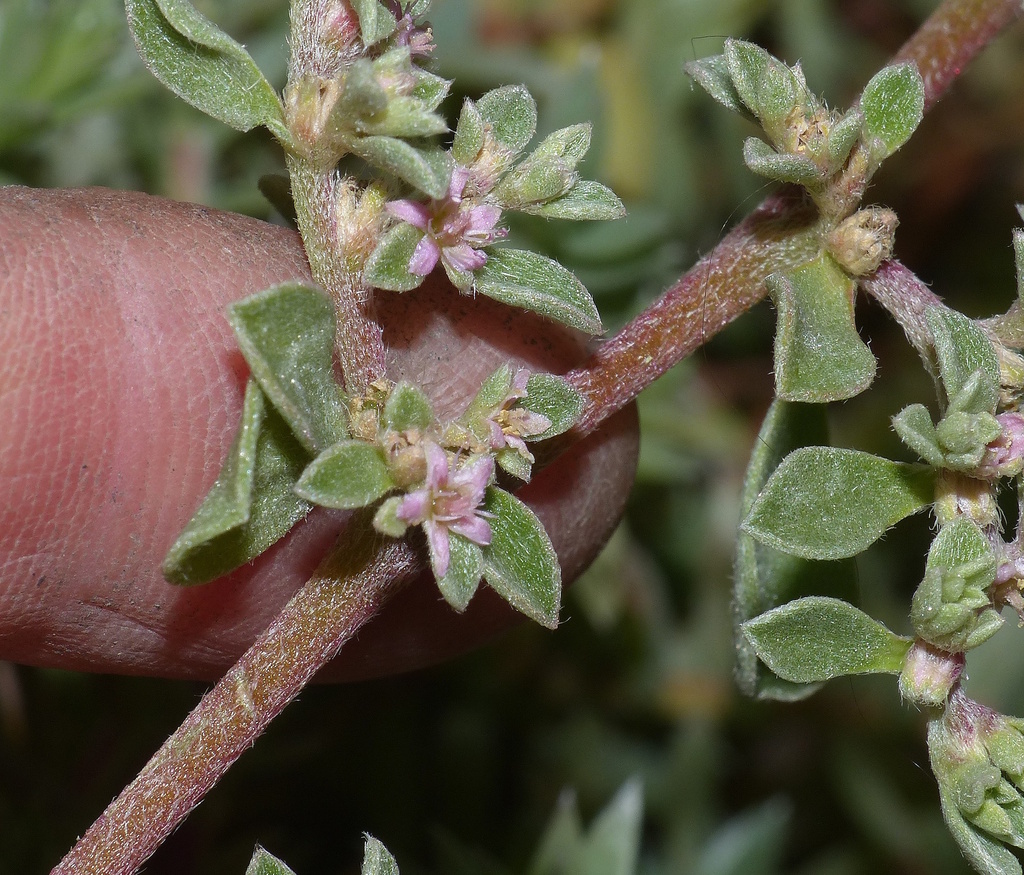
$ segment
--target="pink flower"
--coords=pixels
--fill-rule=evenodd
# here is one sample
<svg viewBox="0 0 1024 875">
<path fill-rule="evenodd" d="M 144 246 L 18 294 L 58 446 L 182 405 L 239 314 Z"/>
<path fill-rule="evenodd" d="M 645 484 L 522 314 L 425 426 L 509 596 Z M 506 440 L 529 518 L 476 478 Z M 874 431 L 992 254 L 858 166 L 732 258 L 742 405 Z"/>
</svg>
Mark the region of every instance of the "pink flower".
<svg viewBox="0 0 1024 875">
<path fill-rule="evenodd" d="M 494 462 L 491 456 L 475 456 L 457 468 L 449 462 L 448 455 L 438 444 L 425 440 L 422 444 L 426 460 L 427 472 L 423 485 L 418 489 L 408 493 L 400 500 L 396 513 L 397 518 L 410 525 L 422 525 L 427 538 L 432 567 L 436 578 L 443 578 L 448 570 L 450 555 L 449 532 L 455 532 L 481 547 L 490 544 L 492 533 L 484 511 L 480 509 L 488 485 L 494 474 Z"/>
<path fill-rule="evenodd" d="M 552 423 L 547 417 L 522 407 L 514 407 L 517 401 L 527 396 L 526 386 L 530 375 L 529 369 L 521 368 L 514 374 L 509 392 L 487 422 L 490 432 L 491 448 L 497 450 L 508 446 L 514 449 L 532 463 L 534 459 L 523 439 L 540 434 L 550 428 Z"/>
<path fill-rule="evenodd" d="M 425 203 L 403 199 L 388 203 L 386 209 L 394 216 L 424 232 L 411 257 L 408 268 L 410 273 L 423 277 L 431 272 L 440 260 L 454 281 L 459 276 L 479 269 L 487 261 L 487 254 L 480 250 L 508 232 L 496 227 L 502 213 L 499 206 L 470 199 L 464 201 L 462 195 L 469 177 L 469 171 L 463 167 L 456 167 L 452 175 L 446 198 Z"/>
<path fill-rule="evenodd" d="M 1002 434 L 987 446 L 985 453 L 977 470 L 977 476 L 993 478 L 1003 476 L 1013 476 L 1019 473 L 1024 463 L 1024 415 L 1017 412 L 1007 412 L 998 415 L 996 418 L 1002 428 Z"/>
<path fill-rule="evenodd" d="M 397 0 L 385 0 L 385 5 L 397 20 L 397 27 L 394 39 L 396 45 L 408 47 L 411 56 L 429 56 L 435 47 L 432 41 L 432 34 L 429 24 L 418 24 L 411 13 Z"/>
</svg>

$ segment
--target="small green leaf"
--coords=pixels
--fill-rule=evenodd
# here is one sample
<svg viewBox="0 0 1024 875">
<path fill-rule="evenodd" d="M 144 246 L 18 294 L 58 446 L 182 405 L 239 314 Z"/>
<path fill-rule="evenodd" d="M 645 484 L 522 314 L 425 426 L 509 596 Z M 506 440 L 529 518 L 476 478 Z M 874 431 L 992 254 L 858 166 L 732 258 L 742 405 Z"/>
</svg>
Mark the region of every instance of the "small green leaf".
<svg viewBox="0 0 1024 875">
<path fill-rule="evenodd" d="M 857 608 L 842 600 L 818 596 L 811 596 L 790 602 L 744 623 L 742 629 L 760 658 L 780 677 L 795 683 L 821 682 L 845 675 L 871 673 L 899 673 L 912 640 L 898 636 Z"/>
<path fill-rule="evenodd" d="M 398 96 L 387 99 L 384 109 L 376 113 L 370 118 L 358 121 L 355 127 L 362 134 L 368 135 L 401 138 L 429 137 L 447 133 L 449 129 L 445 119 L 433 111 L 418 98 Z"/>
<path fill-rule="evenodd" d="M 922 404 L 913 404 L 903 410 L 893 418 L 893 427 L 903 442 L 926 462 L 936 467 L 942 467 L 945 462 L 943 451 L 939 446 L 935 428 L 930 413 Z"/>
<path fill-rule="evenodd" d="M 851 600 L 857 592 L 857 569 L 852 558 L 835 562 L 815 562 L 786 554 L 758 542 L 743 530 L 738 534 L 733 595 L 737 683 L 746 695 L 762 699 L 793 701 L 806 697 L 818 689 L 818 685 L 795 685 L 774 675 L 766 669 L 740 628 L 744 622 L 782 604 L 805 595 L 826 595 Z M 754 444 L 744 483 L 741 513 L 746 515 L 772 473 L 788 453 L 806 444 L 828 442 L 828 430 L 824 406 L 793 403 L 776 399 L 772 404 Z"/>
<path fill-rule="evenodd" d="M 755 116 L 748 110 L 734 84 L 726 56 L 722 54 L 688 62 L 684 66 L 685 72 L 690 76 L 714 99 L 727 108 L 754 121 Z"/>
<path fill-rule="evenodd" d="M 364 855 L 360 875 L 399 875 L 398 865 L 394 857 L 379 840 L 368 834 L 365 836 Z"/>
<path fill-rule="evenodd" d="M 413 97 L 420 101 L 427 109 L 436 110 L 448 95 L 453 84 L 452 80 L 446 79 L 430 72 L 414 64 L 410 64 L 410 72 L 416 77 L 416 83 L 411 93 Z"/>
<path fill-rule="evenodd" d="M 844 165 L 853 147 L 861 135 L 863 124 L 863 114 L 857 109 L 851 109 L 831 126 L 828 135 L 826 152 L 831 173 L 835 173 Z"/>
<path fill-rule="evenodd" d="M 435 416 L 430 401 L 420 389 L 410 383 L 399 382 L 394 387 L 385 405 L 383 419 L 386 426 L 393 431 L 402 432 L 412 429 L 426 429 L 435 422 Z"/>
<path fill-rule="evenodd" d="M 785 400 L 816 403 L 822 403 L 850 398 L 865 390 L 874 378 L 876 363 L 871 351 L 859 336 L 854 320 L 853 301 L 854 283 L 830 256 L 824 254 L 815 260 L 798 268 L 787 275 L 771 275 L 768 280 L 768 287 L 778 311 L 778 324 L 775 343 L 776 394 Z"/>
<path fill-rule="evenodd" d="M 950 403 L 964 389 L 976 371 L 983 373 L 983 384 L 971 393 L 972 403 L 959 407 L 963 412 L 974 413 L 986 412 L 994 414 L 998 403 L 999 391 L 999 362 L 992 344 L 975 321 L 960 313 L 944 306 L 936 306 L 926 309 L 925 316 L 933 337 L 940 375 Z"/>
<path fill-rule="evenodd" d="M 335 333 L 334 306 L 323 292 L 298 282 L 288 282 L 268 289 L 229 306 L 229 318 L 243 355 L 267 397 L 291 427 L 296 437 L 311 455 L 315 455 L 345 435 L 346 410 L 333 374 L 333 352 Z"/>
<path fill-rule="evenodd" d="M 408 528 L 408 524 L 397 516 L 402 500 L 402 496 L 394 496 L 383 501 L 375 514 L 373 521 L 373 527 L 382 534 L 396 538 L 404 536 Z"/>
<path fill-rule="evenodd" d="M 493 197 L 504 209 L 523 210 L 533 205 L 543 203 L 558 198 L 567 193 L 576 181 L 576 175 L 566 162 L 558 158 L 547 158 L 535 159 L 531 156 L 504 176 L 493 192 Z"/>
<path fill-rule="evenodd" d="M 397 22 L 394 16 L 377 0 L 351 0 L 351 4 L 359 19 L 362 42 L 368 47 L 373 45 L 391 35 L 397 27 Z"/>
<path fill-rule="evenodd" d="M 781 463 L 757 498 L 741 528 L 764 544 L 794 555 L 812 559 L 838 559 L 856 555 L 880 537 L 890 526 L 930 504 L 934 487 L 934 470 L 928 467 L 895 462 L 859 451 L 825 447 L 809 447 L 794 451 Z"/>
<path fill-rule="evenodd" d="M 447 192 L 451 175 L 451 164 L 447 153 L 434 146 L 416 146 L 404 140 L 385 136 L 368 136 L 354 139 L 350 145 L 351 151 L 373 165 L 389 172 L 434 199 L 442 199 Z"/>
<path fill-rule="evenodd" d="M 504 363 L 488 376 L 483 382 L 475 397 L 466 408 L 460 420 L 468 424 L 473 424 L 476 420 L 489 417 L 497 407 L 503 403 L 508 396 L 512 386 L 513 372 L 511 366 Z"/>
<path fill-rule="evenodd" d="M 510 494 L 495 487 L 488 487 L 483 509 L 494 516 L 490 520 L 492 535 L 491 544 L 484 548 L 484 580 L 517 610 L 544 626 L 552 629 L 557 627 L 561 593 L 561 572 L 557 557 L 541 522 L 527 506 Z"/>
<path fill-rule="evenodd" d="M 775 131 L 784 124 L 800 100 L 804 98 L 799 81 L 789 67 L 755 44 L 744 41 L 729 39 L 725 43 L 725 56 L 735 89 L 743 102 L 765 126 L 770 136 L 774 136 Z"/>
<path fill-rule="evenodd" d="M 588 152 L 591 144 L 592 126 L 588 123 L 581 123 L 557 130 L 543 139 L 533 151 L 527 161 L 555 158 L 560 159 L 571 171 L 575 168 Z"/>
<path fill-rule="evenodd" d="M 911 136 L 923 117 L 924 101 L 924 84 L 916 67 L 911 62 L 885 67 L 871 79 L 865 88 L 861 98 L 860 108 L 864 115 L 863 138 L 875 161 L 880 162 L 900 148 Z"/>
<path fill-rule="evenodd" d="M 218 478 L 201 505 L 169 550 L 162 567 L 163 574 L 172 583 L 189 585 L 207 582 L 223 575 L 256 557 L 289 531 L 311 508 L 293 492 L 293 487 L 309 458 L 279 415 L 268 405 L 257 383 L 250 378 L 247 386 L 239 429 Z"/>
<path fill-rule="evenodd" d="M 750 137 L 744 142 L 743 151 L 744 162 L 750 170 L 757 174 L 779 182 L 793 183 L 809 187 L 817 186 L 824 180 L 823 170 L 811 159 L 802 155 L 779 153 L 767 143 L 756 137 Z"/>
<path fill-rule="evenodd" d="M 375 288 L 399 292 L 409 291 L 418 287 L 423 283 L 425 277 L 410 272 L 409 265 L 417 246 L 424 236 L 422 231 L 402 221 L 386 232 L 364 267 L 364 280 Z"/>
<path fill-rule="evenodd" d="M 246 870 L 245 875 L 296 875 L 293 871 L 279 859 L 269 854 L 263 847 L 257 846 L 253 856 Z"/>
<path fill-rule="evenodd" d="M 444 577 L 437 582 L 440 591 L 447 603 L 457 611 L 464 611 L 477 589 L 484 572 L 483 551 L 479 546 L 456 533 L 449 533 L 449 567 Z"/>
<path fill-rule="evenodd" d="M 643 814 L 643 790 L 639 780 L 633 779 L 626 782 L 618 791 L 615 796 L 593 821 L 580 842 L 579 851 L 568 871 L 572 875 L 636 875 L 639 856 Z"/>
<path fill-rule="evenodd" d="M 583 412 L 585 402 L 582 396 L 563 378 L 548 374 L 534 374 L 528 379 L 526 387 L 527 395 L 519 404 L 526 409 L 544 416 L 551 421 L 551 426 L 542 433 L 527 438 L 533 442 L 553 437 L 570 429 L 579 419 Z"/>
<path fill-rule="evenodd" d="M 476 160 L 484 144 L 485 121 L 476 105 L 472 100 L 466 99 L 463 105 L 452 144 L 451 153 L 454 161 L 459 165 L 468 166 Z"/>
<path fill-rule="evenodd" d="M 287 144 L 292 139 L 285 125 L 282 105 L 276 93 L 244 48 L 194 9 L 186 0 L 126 0 L 128 22 L 140 56 L 153 75 L 178 96 L 205 113 L 239 130 L 246 131 L 265 124 L 281 142 Z"/>
<path fill-rule="evenodd" d="M 532 463 L 521 453 L 517 449 L 510 447 L 504 447 L 496 453 L 495 459 L 498 465 L 507 473 L 526 483 L 530 481 L 532 476 Z"/>
<path fill-rule="evenodd" d="M 549 820 L 527 871 L 528 875 L 564 875 L 571 863 L 579 855 L 582 842 L 583 830 L 575 793 L 568 790 L 560 794 L 555 811 Z"/>
<path fill-rule="evenodd" d="M 355 509 L 369 505 L 393 488 L 394 484 L 380 450 L 371 444 L 356 440 L 343 440 L 328 448 L 309 464 L 295 486 L 296 493 L 314 504 L 337 509 Z"/>
<path fill-rule="evenodd" d="M 1002 844 L 984 833 L 972 824 L 968 823 L 949 793 L 940 789 L 940 804 L 944 820 L 952 836 L 969 863 L 980 875 L 1022 875 L 1021 865 L 1014 854 Z"/>
<path fill-rule="evenodd" d="M 521 152 L 533 137 L 536 130 L 537 118 L 537 108 L 534 100 L 525 86 L 519 85 L 499 88 L 486 93 L 477 101 L 476 106 L 484 121 L 490 125 L 495 138 L 513 157 Z"/>
<path fill-rule="evenodd" d="M 611 189 L 598 182 L 590 180 L 578 180 L 564 195 L 544 203 L 528 205 L 519 208 L 522 212 L 543 217 L 576 221 L 592 221 L 611 220 L 623 217 L 626 213 L 623 203 Z"/>
<path fill-rule="evenodd" d="M 568 270 L 553 260 L 529 251 L 509 249 L 499 249 L 489 252 L 487 262 L 475 275 L 475 288 L 477 292 L 513 306 L 533 311 L 559 322 L 593 335 L 603 331 L 596 306 L 583 284 Z"/>
</svg>

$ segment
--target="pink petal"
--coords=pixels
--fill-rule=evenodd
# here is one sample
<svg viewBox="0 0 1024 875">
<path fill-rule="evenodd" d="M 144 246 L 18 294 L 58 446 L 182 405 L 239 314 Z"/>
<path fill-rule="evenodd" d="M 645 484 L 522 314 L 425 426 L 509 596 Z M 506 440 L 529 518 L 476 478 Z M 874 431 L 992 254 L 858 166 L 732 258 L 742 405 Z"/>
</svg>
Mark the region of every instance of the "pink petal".
<svg viewBox="0 0 1024 875">
<path fill-rule="evenodd" d="M 422 230 L 426 230 L 431 218 L 431 213 L 427 205 L 419 202 L 404 199 L 388 202 L 385 206 L 386 211 L 395 217 Z"/>
<path fill-rule="evenodd" d="M 490 444 L 492 449 L 502 449 L 506 444 L 506 437 L 500 425 L 492 420 L 488 421 L 490 436 Z"/>
<path fill-rule="evenodd" d="M 469 273 L 482 267 L 487 262 L 487 255 L 482 251 L 474 249 L 467 244 L 462 243 L 455 246 L 445 247 L 442 253 L 442 257 L 449 266 L 458 271 Z"/>
<path fill-rule="evenodd" d="M 450 485 L 467 499 L 472 501 L 471 507 L 475 508 L 483 499 L 485 490 L 494 474 L 494 461 L 492 456 L 484 455 L 466 463 L 453 474 L 450 479 Z"/>
<path fill-rule="evenodd" d="M 440 446 L 431 441 L 424 441 L 422 445 L 426 459 L 427 471 L 425 482 L 425 487 L 431 491 L 436 491 L 445 485 L 449 479 L 449 467 L 448 456 Z"/>
<path fill-rule="evenodd" d="M 521 398 L 526 396 L 526 388 L 531 372 L 526 368 L 518 368 L 515 373 L 512 380 L 509 397 L 516 398 Z"/>
<path fill-rule="evenodd" d="M 450 547 L 449 536 L 447 527 L 432 520 L 427 520 L 422 524 L 426 535 L 432 568 L 437 579 L 443 578 L 446 574 L 450 563 Z"/>
<path fill-rule="evenodd" d="M 449 200 L 458 204 L 461 200 L 463 192 L 470 176 L 470 172 L 468 168 L 457 164 L 452 173 L 447 196 Z"/>
<path fill-rule="evenodd" d="M 492 531 L 488 521 L 478 516 L 469 516 L 451 523 L 449 527 L 451 531 L 464 537 L 480 546 L 486 546 L 490 544 L 492 539 Z"/>
<path fill-rule="evenodd" d="M 431 236 L 425 234 L 418 243 L 410 260 L 408 267 L 410 273 L 417 276 L 426 276 L 434 269 L 442 253 L 436 242 Z"/>
<path fill-rule="evenodd" d="M 421 489 L 409 493 L 402 497 L 394 514 L 402 521 L 414 525 L 419 524 L 430 517 L 432 506 L 432 495 L 427 489 Z"/>
<path fill-rule="evenodd" d="M 481 204 L 471 208 L 468 212 L 468 221 L 465 236 L 482 235 L 493 241 L 492 233 L 501 217 L 502 209 L 496 205 L 490 204 Z"/>
</svg>

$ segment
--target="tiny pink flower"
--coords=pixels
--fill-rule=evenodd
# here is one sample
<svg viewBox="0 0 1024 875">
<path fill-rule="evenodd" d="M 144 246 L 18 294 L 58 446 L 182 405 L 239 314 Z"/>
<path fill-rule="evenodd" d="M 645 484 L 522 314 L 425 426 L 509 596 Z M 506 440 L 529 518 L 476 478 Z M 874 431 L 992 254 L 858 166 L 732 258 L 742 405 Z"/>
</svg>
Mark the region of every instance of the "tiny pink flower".
<svg viewBox="0 0 1024 875">
<path fill-rule="evenodd" d="M 396 45 L 408 47 L 411 56 L 417 56 L 426 57 L 431 55 L 435 47 L 432 41 L 432 32 L 428 23 L 417 24 L 412 14 L 397 0 L 385 0 L 385 5 L 397 20 L 397 29 L 394 37 Z"/>
<path fill-rule="evenodd" d="M 988 445 L 978 468 L 978 476 L 987 477 L 1014 476 L 1024 467 L 1024 415 L 1017 412 L 1005 412 L 996 417 L 1003 430 L 999 437 Z"/>
<path fill-rule="evenodd" d="M 490 434 L 491 449 L 498 450 L 507 446 L 513 448 L 532 463 L 535 459 L 527 448 L 524 438 L 528 438 L 542 433 L 551 427 L 551 422 L 547 417 L 522 407 L 514 407 L 515 403 L 527 396 L 526 387 L 530 374 L 529 369 L 521 368 L 514 374 L 510 388 L 505 398 L 487 421 Z"/>
<path fill-rule="evenodd" d="M 497 226 L 501 216 L 501 208 L 493 204 L 484 203 L 471 199 L 463 200 L 463 192 L 469 177 L 469 171 L 463 167 L 455 167 L 445 198 L 425 203 L 403 199 L 388 203 L 386 209 L 390 214 L 424 232 L 412 255 L 408 267 L 410 273 L 419 276 L 426 276 L 441 262 L 449 273 L 462 274 L 471 273 L 486 264 L 487 256 L 481 249 L 508 233 Z"/>
<path fill-rule="evenodd" d="M 445 577 L 450 559 L 449 532 L 455 532 L 481 547 L 490 544 L 492 533 L 484 511 L 480 509 L 488 485 L 494 474 L 494 462 L 491 456 L 476 456 L 459 466 L 449 462 L 448 454 L 438 445 L 430 440 L 422 443 L 426 460 L 427 472 L 423 485 L 402 497 L 396 512 L 397 518 L 410 525 L 422 525 L 427 538 L 432 567 L 437 578 Z"/>
</svg>

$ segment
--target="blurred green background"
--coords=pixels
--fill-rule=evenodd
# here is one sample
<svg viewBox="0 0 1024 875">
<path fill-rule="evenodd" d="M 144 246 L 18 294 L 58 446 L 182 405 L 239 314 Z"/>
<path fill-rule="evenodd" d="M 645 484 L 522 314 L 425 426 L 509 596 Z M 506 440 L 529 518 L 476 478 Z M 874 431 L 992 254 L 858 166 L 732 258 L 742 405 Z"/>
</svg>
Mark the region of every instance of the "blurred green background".
<svg viewBox="0 0 1024 875">
<path fill-rule="evenodd" d="M 363 831 L 374 833 L 397 855 L 403 874 L 522 872 L 563 787 L 575 788 L 586 821 L 633 775 L 643 781 L 646 809 L 639 871 L 647 875 L 856 875 L 864 872 L 961 874 L 967 870 L 942 825 L 923 740 L 924 716 L 900 702 L 892 678 L 839 681 L 798 705 L 743 700 L 732 686 L 730 592 L 732 552 L 743 466 L 771 394 L 772 311 L 763 304 L 649 390 L 640 403 L 643 437 L 639 477 L 626 520 L 597 564 L 567 596 L 566 621 L 556 635 L 525 625 L 493 646 L 445 666 L 405 677 L 305 692 L 149 864 L 150 873 L 242 873 L 257 841 L 305 875 L 357 871 Z M 512 235 L 560 258 L 586 281 L 612 327 L 639 311 L 764 196 L 765 188 L 741 165 L 740 144 L 752 131 L 692 86 L 681 69 L 687 60 L 719 52 L 725 35 L 753 38 L 789 62 L 801 60 L 810 86 L 842 107 L 936 4 L 923 0 L 438 0 L 432 13 L 440 73 L 457 79 L 455 100 L 504 83 L 525 82 L 540 102 L 542 132 L 587 118 L 595 122 L 595 145 L 585 170 L 622 194 L 631 215 L 609 227 L 516 221 Z M 0 183 L 131 188 L 269 218 L 255 181 L 283 164 L 269 134 L 241 135 L 203 117 L 162 90 L 135 57 L 118 0 L 0 0 Z M 1019 26 L 989 50 L 878 177 L 868 199 L 893 206 L 902 218 L 896 253 L 947 299 L 976 317 L 1006 308 L 1014 289 L 1010 235 L 1024 191 L 1024 38 Z M 203 687 L 170 681 L 89 676 L 0 665 L 0 875 L 46 872 L 197 701 Z M 909 401 L 930 401 L 928 386 L 912 354 L 878 308 L 863 305 L 858 320 L 880 361 L 879 382 L 868 394 L 831 410 L 837 443 L 908 459 L 889 429 L 888 419 Z M 924 561 L 929 524 L 915 518 L 860 559 L 859 581 L 864 608 L 901 631 Z M 284 0 L 210 1 L 196 4 L 248 47 L 272 82 L 283 84 L 287 19 Z M 1024 714 L 1021 633 L 1013 622 L 970 660 L 973 695 L 1009 713 Z"/>
</svg>

